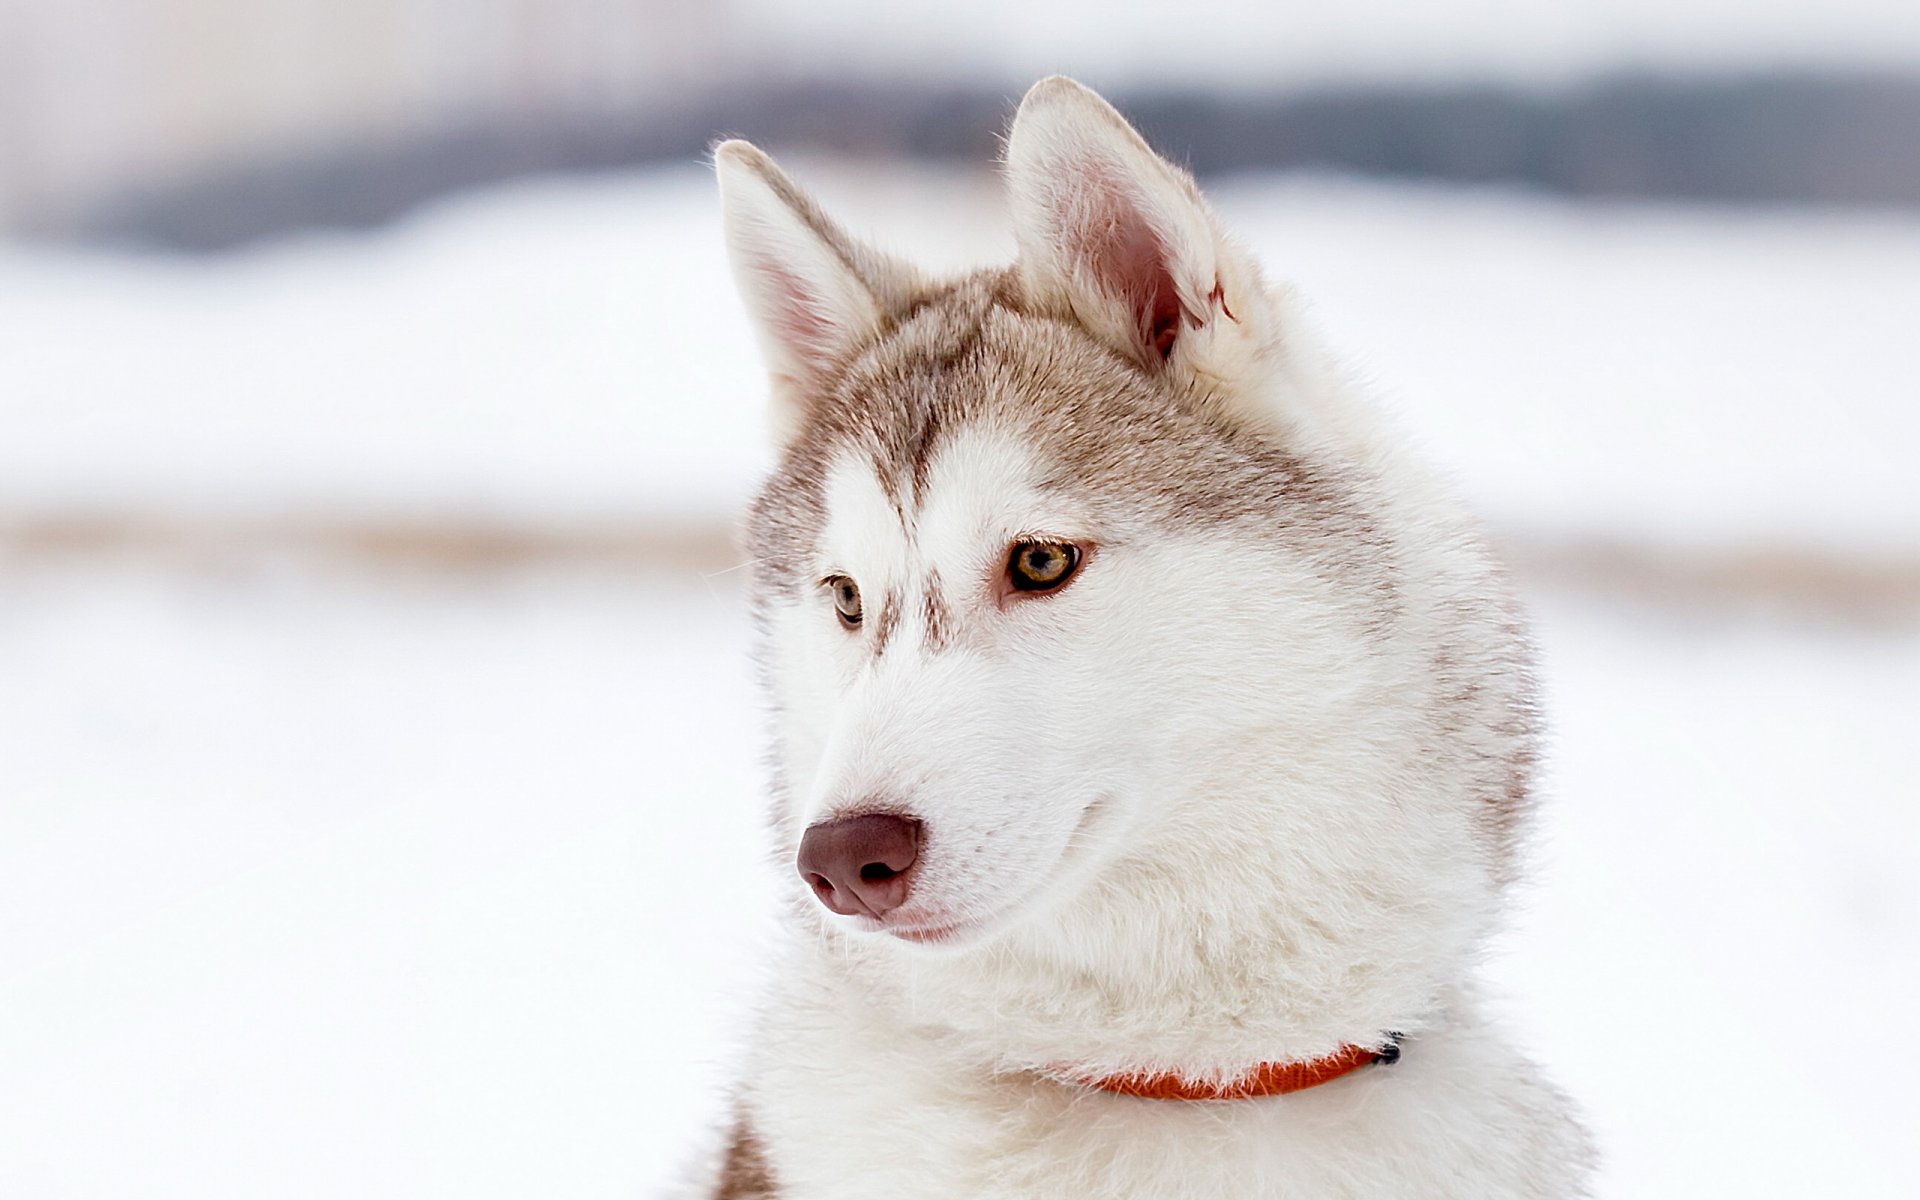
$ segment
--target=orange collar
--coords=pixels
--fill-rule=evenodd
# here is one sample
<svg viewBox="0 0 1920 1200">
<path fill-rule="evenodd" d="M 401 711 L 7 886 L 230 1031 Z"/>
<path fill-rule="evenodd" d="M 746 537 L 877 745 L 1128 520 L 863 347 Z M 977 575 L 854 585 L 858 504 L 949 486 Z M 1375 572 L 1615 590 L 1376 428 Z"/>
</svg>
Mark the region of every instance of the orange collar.
<svg viewBox="0 0 1920 1200">
<path fill-rule="evenodd" d="M 1158 1100 L 1215 1101 L 1248 1099 L 1286 1094 L 1318 1086 L 1377 1062 L 1390 1065 L 1399 1059 L 1399 1034 L 1389 1034 L 1387 1042 L 1379 1049 L 1350 1045 L 1324 1057 L 1305 1061 L 1260 1063 L 1243 1075 L 1223 1083 L 1196 1082 L 1172 1073 L 1136 1073 L 1077 1077 L 1074 1081 L 1084 1086 L 1121 1095 Z"/>
</svg>

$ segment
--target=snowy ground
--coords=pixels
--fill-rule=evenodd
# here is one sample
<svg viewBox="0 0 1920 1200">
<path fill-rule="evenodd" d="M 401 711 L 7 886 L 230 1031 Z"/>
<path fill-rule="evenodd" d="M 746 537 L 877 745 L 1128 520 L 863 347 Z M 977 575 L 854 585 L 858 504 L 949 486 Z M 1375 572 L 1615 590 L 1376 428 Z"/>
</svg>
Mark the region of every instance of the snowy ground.
<svg viewBox="0 0 1920 1200">
<path fill-rule="evenodd" d="M 730 1037 L 749 998 L 770 883 L 758 847 L 758 735 L 737 580 L 664 560 L 650 568 L 316 562 L 291 551 L 194 560 L 29 553 L 7 530 L 78 513 L 203 520 L 494 519 L 538 530 L 624 520 L 723 529 L 759 464 L 756 372 L 718 261 L 707 180 L 692 173 L 522 187 L 449 205 L 382 235 L 313 239 L 211 264 L 0 250 L 0 1196 L 645 1196 L 712 1116 Z M 1556 734 L 1537 876 L 1490 968 L 1530 1046 L 1589 1108 L 1609 1152 L 1605 1195 L 1912 1195 L 1919 1055 L 1903 1032 L 1920 933 L 1920 765 L 1910 748 L 1920 702 L 1920 619 L 1877 625 L 1604 599 L 1532 581 Z M 1700 551 L 1786 544 L 1893 562 L 1920 551 L 1919 416 L 1906 348 L 1920 300 L 1920 221 L 1573 208 L 1507 196 L 1391 190 L 1325 181 L 1243 180 L 1220 188 L 1223 209 L 1319 301 L 1319 314 L 1501 529 L 1536 539 L 1591 534 Z M 822 189 L 896 244 L 958 257 L 1001 244 L 984 179 L 876 177 L 836 171 Z"/>
</svg>

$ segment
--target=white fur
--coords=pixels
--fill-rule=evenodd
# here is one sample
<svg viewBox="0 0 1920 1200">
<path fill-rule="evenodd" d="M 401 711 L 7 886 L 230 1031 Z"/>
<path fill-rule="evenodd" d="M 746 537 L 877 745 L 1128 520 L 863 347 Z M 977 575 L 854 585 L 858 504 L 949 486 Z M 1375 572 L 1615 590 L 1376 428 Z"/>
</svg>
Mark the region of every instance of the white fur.
<svg viewBox="0 0 1920 1200">
<path fill-rule="evenodd" d="M 741 1109 L 765 1150 L 781 1199 L 1404 1196 L 1539 1197 L 1582 1195 L 1589 1149 L 1565 1102 L 1485 1019 L 1470 982 L 1473 955 L 1497 914 L 1505 851 L 1486 823 L 1485 773 L 1520 738 L 1502 720 L 1527 700 L 1499 582 L 1464 517 L 1306 342 L 1291 304 L 1222 233 L 1189 180 L 1159 160 L 1101 99 L 1064 79 L 1037 85 L 1017 116 L 1007 149 L 1024 288 L 1035 303 L 1137 361 L 1186 401 L 1262 431 L 1341 480 L 1391 551 L 1398 590 L 1390 633 L 1340 573 L 1258 544 L 1244 522 L 1169 538 L 1152 523 L 1100 518 L 1048 483 L 1049 462 L 1013 428 L 959 429 L 936 450 L 914 503 L 856 452 L 823 464 L 827 519 L 807 574 L 854 577 L 870 601 L 893 596 L 901 622 L 878 658 L 815 593 L 765 605 L 767 676 L 777 703 L 782 846 L 809 824 L 878 806 L 911 812 L 930 832 L 899 927 L 962 925 L 941 945 L 916 945 L 818 907 L 795 879 L 793 935 L 741 1083 Z M 817 244 L 818 224 L 781 216 L 778 195 L 722 151 L 730 241 L 775 374 L 820 374 L 835 352 L 810 335 L 839 329 L 842 357 L 887 320 L 886 284 L 857 278 Z M 1216 1104 L 1128 1099 L 1062 1082 L 1073 1072 L 1173 1071 L 1194 1079 L 1232 1078 L 1259 1062 L 1315 1058 L 1348 1044 L 1377 1045 L 1389 1029 L 1407 1034 L 1404 1058 L 1295 1095 Z M 1144 221 L 1191 313 L 1162 363 L 1140 339 L 1139 255 L 1101 264 L 1101 239 L 1074 229 Z M 1045 601 L 1000 596 L 994 587 L 1010 544 L 1033 536 L 1082 542 L 1093 549 L 1071 586 Z M 921 614 L 934 577 L 953 636 L 931 647 Z M 1436 647 L 1455 647 L 1472 688 L 1434 670 Z M 814 305 L 797 343 L 780 305 Z M 1340 550 L 1364 570 L 1382 550 L 1363 542 Z"/>
</svg>

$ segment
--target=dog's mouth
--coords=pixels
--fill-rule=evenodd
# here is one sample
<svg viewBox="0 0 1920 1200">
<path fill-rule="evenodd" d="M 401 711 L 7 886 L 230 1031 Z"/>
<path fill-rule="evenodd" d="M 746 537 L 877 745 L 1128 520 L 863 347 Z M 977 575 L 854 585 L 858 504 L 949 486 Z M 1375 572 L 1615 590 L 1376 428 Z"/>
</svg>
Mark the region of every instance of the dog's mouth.
<svg viewBox="0 0 1920 1200">
<path fill-rule="evenodd" d="M 861 933 L 868 935 L 885 935 L 899 941 L 917 945 L 942 945 L 965 939 L 966 935 L 980 928 L 984 921 L 964 919 L 949 919 L 942 914 L 929 914 L 922 917 L 903 920 L 862 916 L 854 918 L 854 923 Z"/>
<path fill-rule="evenodd" d="M 1091 854 L 1091 843 L 1096 842 L 1098 826 L 1110 808 L 1110 796 L 1104 794 L 1096 797 L 1083 808 L 1075 827 L 1069 836 L 1065 847 L 1056 866 L 1056 870 L 1073 864 Z"/>
<path fill-rule="evenodd" d="M 933 925 L 921 925 L 884 928 L 886 933 L 900 940 L 920 945 L 936 945 L 954 940 L 970 927 L 967 922 Z"/>
</svg>

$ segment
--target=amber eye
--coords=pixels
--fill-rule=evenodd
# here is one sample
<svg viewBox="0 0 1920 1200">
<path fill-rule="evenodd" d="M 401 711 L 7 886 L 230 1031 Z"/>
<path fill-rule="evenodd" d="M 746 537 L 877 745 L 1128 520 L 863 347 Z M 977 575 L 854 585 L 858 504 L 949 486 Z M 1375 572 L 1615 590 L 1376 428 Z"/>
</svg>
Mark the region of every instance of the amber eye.
<svg viewBox="0 0 1920 1200">
<path fill-rule="evenodd" d="M 835 608 L 842 623 L 850 628 L 858 626 L 861 622 L 863 613 L 861 596 L 858 586 L 850 577 L 840 575 L 830 577 L 823 581 L 823 585 L 832 590 Z"/>
<path fill-rule="evenodd" d="M 1069 542 L 1028 541 L 1015 544 L 1011 549 L 1008 566 L 1009 579 L 1014 588 L 1021 591 L 1038 592 L 1054 590 L 1065 584 L 1078 566 L 1081 556 L 1079 548 Z"/>
</svg>

